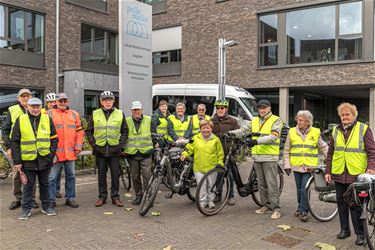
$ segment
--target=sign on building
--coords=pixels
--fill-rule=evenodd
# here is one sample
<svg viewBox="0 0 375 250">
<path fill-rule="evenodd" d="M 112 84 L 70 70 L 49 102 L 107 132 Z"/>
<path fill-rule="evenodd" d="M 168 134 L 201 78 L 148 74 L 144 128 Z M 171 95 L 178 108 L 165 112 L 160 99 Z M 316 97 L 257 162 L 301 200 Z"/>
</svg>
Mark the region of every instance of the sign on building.
<svg viewBox="0 0 375 250">
<path fill-rule="evenodd" d="M 131 103 L 136 100 L 142 101 L 144 113 L 148 115 L 152 114 L 152 6 L 136 1 L 125 1 L 121 0 L 119 4 L 119 95 L 120 107 L 128 117 L 130 114 Z"/>
</svg>

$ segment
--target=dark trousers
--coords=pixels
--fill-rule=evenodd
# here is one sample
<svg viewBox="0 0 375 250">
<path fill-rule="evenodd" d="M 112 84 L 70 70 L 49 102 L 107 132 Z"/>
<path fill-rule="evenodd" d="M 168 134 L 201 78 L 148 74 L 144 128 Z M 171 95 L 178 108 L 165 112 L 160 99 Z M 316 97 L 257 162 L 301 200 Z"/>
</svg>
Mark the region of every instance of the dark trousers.
<svg viewBox="0 0 375 250">
<path fill-rule="evenodd" d="M 295 180 L 297 191 L 298 211 L 302 213 L 307 213 L 308 211 L 308 198 L 305 188 L 307 182 L 311 176 L 311 174 L 312 173 L 308 172 L 303 173 L 295 172 L 294 173 Z"/>
<path fill-rule="evenodd" d="M 106 179 L 108 168 L 109 167 L 111 175 L 111 198 L 114 199 L 118 199 L 119 197 L 119 187 L 120 165 L 120 157 L 115 156 L 117 157 L 96 157 L 96 161 L 98 170 L 98 176 L 99 198 L 105 200 L 106 200 L 108 195 L 107 190 L 107 181 Z"/>
<path fill-rule="evenodd" d="M 363 225 L 360 219 L 361 214 L 362 210 L 360 206 L 356 206 L 353 208 L 349 208 L 347 204 L 345 202 L 343 198 L 343 195 L 347 189 L 349 185 L 350 184 L 343 184 L 336 182 L 335 181 L 336 193 L 337 203 L 340 222 L 341 231 L 343 231 L 350 232 L 349 215 L 349 210 L 350 212 L 351 218 L 354 229 L 356 235 L 364 235 Z"/>
<path fill-rule="evenodd" d="M 13 181 L 13 191 L 12 191 L 14 196 L 17 201 L 21 201 L 22 197 L 22 185 L 19 172 L 15 170 L 15 168 L 12 169 Z M 32 196 L 33 199 L 35 199 L 36 187 L 36 185 L 34 185 Z"/>
<path fill-rule="evenodd" d="M 150 156 L 146 157 L 140 157 L 128 158 L 128 160 L 130 168 L 130 173 L 133 186 L 136 197 L 141 197 L 143 196 L 143 192 L 146 188 L 149 183 L 149 181 L 151 177 L 151 166 L 152 158 L 153 157 Z"/>
<path fill-rule="evenodd" d="M 23 186 L 22 201 L 22 209 L 25 210 L 31 210 L 33 201 L 32 203 L 33 197 L 32 199 L 33 188 L 35 185 L 36 181 L 36 177 L 38 177 L 39 183 L 39 194 L 43 209 L 47 209 L 50 205 L 49 196 L 49 176 L 50 168 L 43 170 L 24 170 L 25 175 L 26 175 L 28 180 L 26 185 Z"/>
</svg>

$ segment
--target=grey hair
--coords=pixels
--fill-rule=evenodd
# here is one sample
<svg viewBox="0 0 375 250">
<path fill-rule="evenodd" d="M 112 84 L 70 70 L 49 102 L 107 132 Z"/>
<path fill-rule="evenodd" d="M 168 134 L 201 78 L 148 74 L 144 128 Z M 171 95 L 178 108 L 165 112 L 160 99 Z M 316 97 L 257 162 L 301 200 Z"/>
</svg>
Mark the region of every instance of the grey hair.
<svg viewBox="0 0 375 250">
<path fill-rule="evenodd" d="M 357 118 L 358 114 L 357 107 L 355 105 L 348 103 L 341 103 L 337 108 L 337 109 L 339 116 L 341 116 L 342 110 L 345 108 L 349 109 L 352 114 L 353 114 L 355 120 Z"/>
<path fill-rule="evenodd" d="M 186 110 L 186 107 L 184 103 L 180 102 L 178 102 L 175 107 L 177 108 L 177 107 L 181 106 L 185 109 L 183 110 Z"/>
<path fill-rule="evenodd" d="M 305 118 L 308 122 L 311 127 L 313 123 L 313 117 L 312 113 L 308 110 L 302 110 L 298 111 L 298 112 L 295 118 L 297 122 L 298 117 L 301 116 Z"/>
</svg>

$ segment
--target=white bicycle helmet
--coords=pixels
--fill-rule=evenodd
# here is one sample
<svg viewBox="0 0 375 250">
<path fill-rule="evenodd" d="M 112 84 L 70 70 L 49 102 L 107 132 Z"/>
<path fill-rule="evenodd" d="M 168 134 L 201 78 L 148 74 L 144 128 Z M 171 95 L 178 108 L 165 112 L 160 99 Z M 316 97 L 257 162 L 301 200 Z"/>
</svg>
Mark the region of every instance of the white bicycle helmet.
<svg viewBox="0 0 375 250">
<path fill-rule="evenodd" d="M 101 93 L 100 96 L 100 100 L 107 99 L 113 99 L 113 100 L 115 99 L 115 95 L 110 91 L 105 91 Z"/>
<path fill-rule="evenodd" d="M 54 93 L 50 93 L 46 95 L 45 100 L 46 102 L 55 101 L 56 99 L 56 94 Z"/>
</svg>

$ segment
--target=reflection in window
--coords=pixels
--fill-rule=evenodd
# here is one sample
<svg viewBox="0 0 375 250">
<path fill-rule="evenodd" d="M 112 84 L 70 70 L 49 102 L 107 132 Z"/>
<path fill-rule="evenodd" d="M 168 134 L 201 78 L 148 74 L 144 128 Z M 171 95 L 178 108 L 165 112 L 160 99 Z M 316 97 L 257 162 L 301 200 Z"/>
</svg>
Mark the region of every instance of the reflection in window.
<svg viewBox="0 0 375 250">
<path fill-rule="evenodd" d="M 277 19 L 277 14 L 272 14 L 274 15 L 269 15 L 261 16 L 260 19 L 260 26 L 261 32 L 260 43 L 265 43 L 276 42 L 277 40 L 277 24 L 278 26 Z"/>
<path fill-rule="evenodd" d="M 274 45 L 270 46 L 260 47 L 260 65 L 262 66 L 266 66 L 277 65 L 278 63 L 278 56 L 277 58 L 278 51 L 278 47 L 277 45 Z"/>
<path fill-rule="evenodd" d="M 288 12 L 286 16 L 286 29 L 287 37 L 288 59 L 289 64 L 317 62 L 326 62 L 335 60 L 335 6 L 329 6 L 327 7 L 323 7 L 311 9 Z"/>
<path fill-rule="evenodd" d="M 340 9 L 339 16 L 340 14 L 339 23 L 339 34 L 341 35 L 345 35 L 362 33 L 362 2 L 351 2 L 353 3 L 340 4 Z"/>
<path fill-rule="evenodd" d="M 181 50 L 173 50 L 169 51 L 153 52 L 153 64 L 163 64 L 177 62 L 181 62 Z"/>
<path fill-rule="evenodd" d="M 361 37 L 359 38 L 345 38 L 339 39 L 338 44 L 338 59 L 341 60 L 352 60 L 361 59 L 362 57 L 362 39 Z"/>
</svg>

